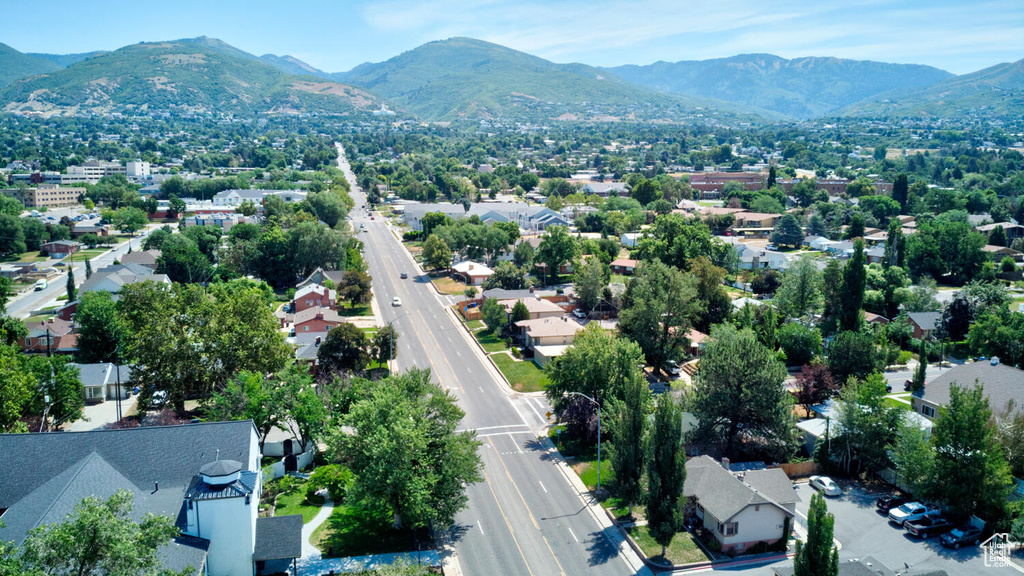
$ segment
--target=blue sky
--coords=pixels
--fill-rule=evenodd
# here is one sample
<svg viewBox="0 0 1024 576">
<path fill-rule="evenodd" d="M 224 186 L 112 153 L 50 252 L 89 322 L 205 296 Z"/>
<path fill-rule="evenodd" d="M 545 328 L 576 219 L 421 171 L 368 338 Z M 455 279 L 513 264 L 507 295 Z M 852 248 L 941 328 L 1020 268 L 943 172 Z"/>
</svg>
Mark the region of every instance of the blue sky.
<svg viewBox="0 0 1024 576">
<path fill-rule="evenodd" d="M 782 0 L 535 0 L 357 0 L 176 0 L 172 2 L 55 0 L 0 0 L 6 7 L 0 40 L 23 52 L 67 53 L 115 49 L 131 43 L 208 35 L 255 54 L 290 54 L 328 72 L 344 71 L 364 61 L 382 61 L 425 42 L 461 35 L 491 41 L 559 62 L 578 62 L 602 66 L 713 58 L 753 52 L 770 53 L 785 57 L 824 56 L 931 65 L 956 73 L 968 73 L 994 64 L 1024 59 L 1024 0 L 821 0 L 813 2 Z"/>
</svg>

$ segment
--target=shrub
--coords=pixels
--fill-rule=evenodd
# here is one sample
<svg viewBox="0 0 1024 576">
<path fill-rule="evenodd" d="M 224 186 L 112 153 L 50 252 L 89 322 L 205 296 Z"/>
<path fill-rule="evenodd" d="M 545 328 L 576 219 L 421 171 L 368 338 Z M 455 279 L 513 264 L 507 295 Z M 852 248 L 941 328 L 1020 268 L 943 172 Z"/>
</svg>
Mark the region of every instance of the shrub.
<svg viewBox="0 0 1024 576">
<path fill-rule="evenodd" d="M 306 488 L 308 501 L 316 491 L 326 488 L 332 500 L 339 503 L 343 501 L 348 489 L 353 481 L 353 474 L 347 467 L 333 464 L 319 467 L 312 473 Z"/>
<path fill-rule="evenodd" d="M 910 361 L 912 357 L 912 352 L 905 350 L 899 352 L 896 363 L 898 365 L 906 365 Z"/>
</svg>

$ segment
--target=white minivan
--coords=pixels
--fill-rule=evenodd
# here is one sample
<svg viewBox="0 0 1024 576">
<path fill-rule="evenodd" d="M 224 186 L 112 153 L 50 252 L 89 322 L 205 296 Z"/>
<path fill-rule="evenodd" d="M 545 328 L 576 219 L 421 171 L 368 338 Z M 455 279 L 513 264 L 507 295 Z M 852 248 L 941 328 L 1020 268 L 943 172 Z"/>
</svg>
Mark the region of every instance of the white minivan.
<svg viewBox="0 0 1024 576">
<path fill-rule="evenodd" d="M 35 284 L 34 290 L 38 291 L 46 289 L 48 287 L 48 283 L 46 279 L 39 279 Z"/>
</svg>

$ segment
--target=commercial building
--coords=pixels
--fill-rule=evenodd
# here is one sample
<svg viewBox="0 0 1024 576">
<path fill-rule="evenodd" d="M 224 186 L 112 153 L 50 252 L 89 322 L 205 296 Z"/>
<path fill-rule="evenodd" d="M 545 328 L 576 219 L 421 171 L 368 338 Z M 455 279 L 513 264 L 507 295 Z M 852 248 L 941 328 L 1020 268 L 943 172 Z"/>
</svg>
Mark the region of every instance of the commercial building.
<svg viewBox="0 0 1024 576">
<path fill-rule="evenodd" d="M 64 207 L 77 205 L 81 196 L 85 194 L 85 188 L 77 187 L 64 187 L 44 184 L 34 188 L 28 188 L 14 189 L 14 196 L 28 208 L 37 208 L 41 207 L 54 208 Z"/>
</svg>

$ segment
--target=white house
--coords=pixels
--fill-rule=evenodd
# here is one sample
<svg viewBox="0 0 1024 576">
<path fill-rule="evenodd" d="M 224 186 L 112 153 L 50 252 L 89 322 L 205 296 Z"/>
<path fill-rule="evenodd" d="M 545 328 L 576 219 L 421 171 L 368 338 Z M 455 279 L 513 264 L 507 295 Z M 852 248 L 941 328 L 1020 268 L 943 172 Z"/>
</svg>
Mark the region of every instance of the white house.
<svg viewBox="0 0 1024 576">
<path fill-rule="evenodd" d="M 728 469 L 729 463 L 725 458 L 721 464 L 704 454 L 686 461 L 686 476 L 682 495 L 688 499 L 688 514 L 699 519 L 704 529 L 710 532 L 720 544 L 723 552 L 740 552 L 760 542 L 771 544 L 789 535 L 783 533 L 787 517 L 791 528 L 796 511 L 795 506 L 800 499 L 784 471 L 776 468 L 733 472 Z"/>
<path fill-rule="evenodd" d="M 636 246 L 639 239 L 643 237 L 643 233 L 623 233 L 620 237 L 620 243 L 625 247 L 631 248 Z"/>
<path fill-rule="evenodd" d="M 487 278 L 493 274 L 493 270 L 482 264 L 470 261 L 466 261 L 455 264 L 451 269 L 453 274 L 461 276 L 466 284 L 472 286 L 481 286 Z"/>
</svg>

